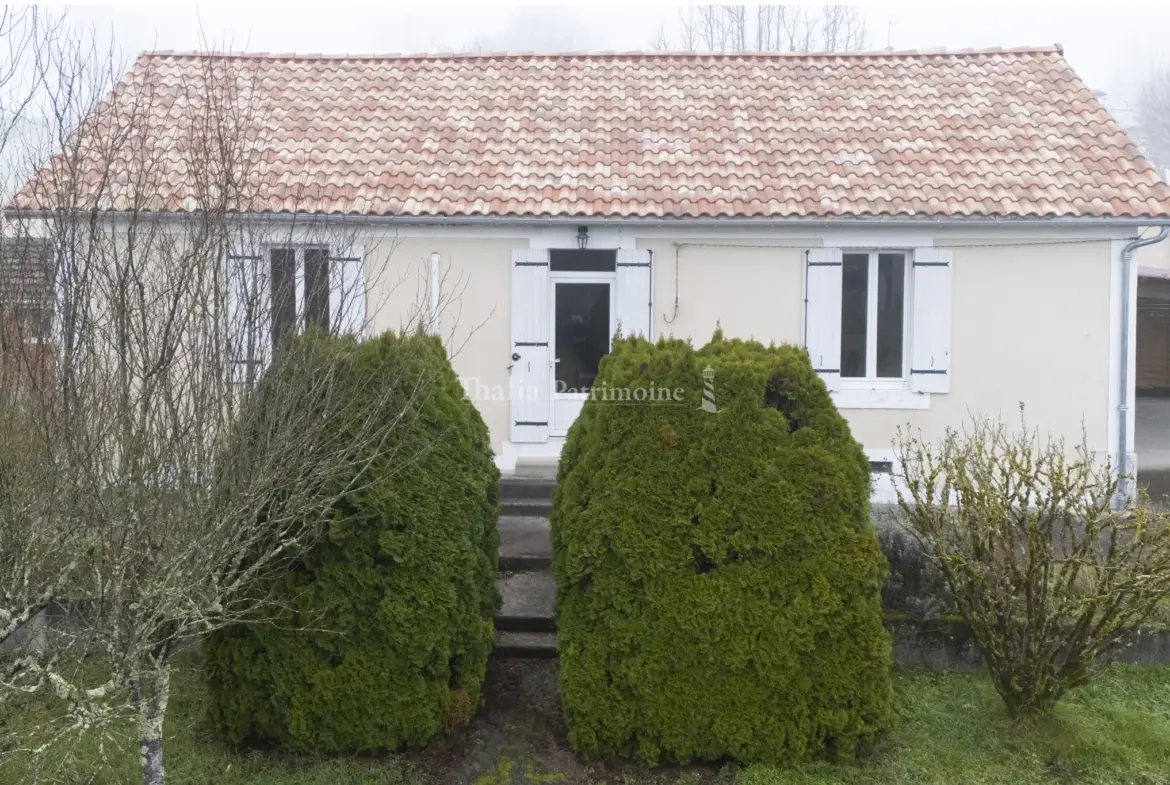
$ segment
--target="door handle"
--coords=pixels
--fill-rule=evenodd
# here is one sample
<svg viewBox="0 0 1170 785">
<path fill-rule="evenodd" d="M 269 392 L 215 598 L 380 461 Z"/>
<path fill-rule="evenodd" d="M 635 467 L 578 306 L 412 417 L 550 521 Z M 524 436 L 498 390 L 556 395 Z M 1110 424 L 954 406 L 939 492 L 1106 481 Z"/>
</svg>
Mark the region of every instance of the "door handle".
<svg viewBox="0 0 1170 785">
<path fill-rule="evenodd" d="M 513 362 L 518 361 L 521 359 L 521 355 L 518 353 L 514 352 L 511 356 L 511 358 Z"/>
</svg>

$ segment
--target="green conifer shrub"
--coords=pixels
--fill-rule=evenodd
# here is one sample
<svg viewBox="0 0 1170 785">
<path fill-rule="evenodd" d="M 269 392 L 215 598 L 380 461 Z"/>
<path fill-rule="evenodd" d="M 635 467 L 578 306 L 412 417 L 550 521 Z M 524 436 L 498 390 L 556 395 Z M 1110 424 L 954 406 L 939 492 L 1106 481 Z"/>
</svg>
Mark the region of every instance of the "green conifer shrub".
<svg viewBox="0 0 1170 785">
<path fill-rule="evenodd" d="M 561 695 L 572 745 L 587 755 L 633 755 L 650 762 L 731 759 L 747 762 L 850 756 L 891 722 L 890 644 L 882 623 L 880 592 L 886 568 L 869 516 L 869 463 L 801 348 L 724 339 L 719 331 L 701 350 L 679 340 L 620 339 L 604 361 L 593 394 L 569 433 L 561 461 L 552 517 Z M 706 382 L 716 412 L 701 407 Z"/>
<path fill-rule="evenodd" d="M 266 611 L 283 606 L 274 618 L 239 624 L 210 635 L 204 646 L 212 725 L 230 742 L 273 744 L 301 752 L 354 752 L 420 745 L 468 720 L 479 703 L 499 598 L 493 582 L 497 568 L 498 476 L 485 423 L 467 399 L 439 341 L 434 337 L 388 333 L 363 342 L 318 336 L 301 339 L 337 344 L 329 350 L 350 352 L 348 378 L 352 396 L 396 396 L 389 407 L 381 397 L 377 411 L 399 419 L 356 488 L 339 502 L 326 530 L 294 567 L 270 586 Z M 337 424 L 341 428 L 362 428 L 357 421 Z M 263 382 L 255 404 L 263 401 Z"/>
</svg>

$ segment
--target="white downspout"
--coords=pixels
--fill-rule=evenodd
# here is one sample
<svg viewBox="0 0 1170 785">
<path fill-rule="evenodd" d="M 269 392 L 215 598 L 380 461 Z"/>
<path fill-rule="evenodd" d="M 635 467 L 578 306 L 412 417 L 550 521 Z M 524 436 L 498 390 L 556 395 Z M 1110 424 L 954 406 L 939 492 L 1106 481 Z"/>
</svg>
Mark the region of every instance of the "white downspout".
<svg viewBox="0 0 1170 785">
<path fill-rule="evenodd" d="M 1123 480 L 1118 492 L 1122 502 L 1129 497 L 1129 482 L 1124 479 L 1128 472 L 1128 414 L 1130 407 L 1129 358 L 1129 346 L 1130 326 L 1132 315 L 1130 310 L 1132 254 L 1135 249 L 1162 242 L 1170 233 L 1170 227 L 1163 226 L 1157 235 L 1147 238 L 1136 238 L 1125 245 L 1121 251 L 1121 270 L 1122 282 L 1119 391 L 1118 420 L 1119 428 L 1119 438 L 1118 474 Z"/>
<path fill-rule="evenodd" d="M 440 335 L 440 315 L 441 299 L 440 295 L 441 277 L 441 255 L 437 252 L 432 252 L 429 259 L 430 265 L 429 272 L 430 276 L 429 297 L 428 332 L 436 335 Z"/>
</svg>

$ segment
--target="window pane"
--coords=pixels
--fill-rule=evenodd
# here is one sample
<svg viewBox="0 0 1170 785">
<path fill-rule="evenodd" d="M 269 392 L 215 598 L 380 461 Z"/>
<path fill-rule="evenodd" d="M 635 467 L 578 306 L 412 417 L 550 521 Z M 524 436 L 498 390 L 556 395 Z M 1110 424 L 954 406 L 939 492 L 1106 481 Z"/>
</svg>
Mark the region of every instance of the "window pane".
<svg viewBox="0 0 1170 785">
<path fill-rule="evenodd" d="M 842 292 L 841 353 L 841 377 L 864 377 L 866 373 L 866 342 L 868 291 L 868 254 L 843 254 Z"/>
<path fill-rule="evenodd" d="M 904 375 L 903 362 L 903 347 L 905 260 L 903 254 L 879 254 L 878 260 L 877 325 L 877 376 L 885 378 L 900 378 Z"/>
<path fill-rule="evenodd" d="M 305 249 L 304 254 L 305 274 L 304 279 L 306 308 L 305 309 L 306 325 L 318 325 L 328 330 L 330 326 L 328 258 L 327 251 L 323 249 Z"/>
<path fill-rule="evenodd" d="M 277 350 L 284 346 L 295 332 L 296 318 L 295 283 L 295 250 L 291 248 L 277 248 L 270 251 L 271 271 L 271 326 L 273 347 Z"/>
<path fill-rule="evenodd" d="M 614 272 L 616 268 L 616 250 L 609 250 L 552 249 L 550 253 L 550 271 Z"/>
<path fill-rule="evenodd" d="M 587 392 L 598 374 L 600 359 L 609 352 L 610 330 L 610 302 L 609 285 L 605 283 L 557 283 L 555 291 L 555 348 L 557 361 L 555 375 L 557 392 Z"/>
</svg>

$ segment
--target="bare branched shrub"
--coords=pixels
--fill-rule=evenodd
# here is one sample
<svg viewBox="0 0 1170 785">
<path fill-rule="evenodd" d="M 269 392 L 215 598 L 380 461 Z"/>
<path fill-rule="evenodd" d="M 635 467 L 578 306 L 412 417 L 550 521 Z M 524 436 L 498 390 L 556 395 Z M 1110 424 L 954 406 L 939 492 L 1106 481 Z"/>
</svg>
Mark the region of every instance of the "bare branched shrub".
<svg viewBox="0 0 1170 785">
<path fill-rule="evenodd" d="M 1155 613 L 1170 590 L 1170 532 L 1167 515 L 1156 512 L 1143 497 L 1115 506 L 1121 481 L 1108 462 L 1096 458 L 1083 443 L 1070 452 L 1061 439 L 1043 439 L 1022 420 L 1018 431 L 986 417 L 974 416 L 962 431 L 949 430 L 940 442 L 932 445 L 910 431 L 900 430 L 896 439 L 899 505 L 910 527 L 943 572 L 957 608 L 969 624 L 995 686 L 1013 716 L 1031 717 L 1049 710 L 1068 690 L 1088 682 L 1099 656 L 1120 645 Z"/>
<path fill-rule="evenodd" d="M 0 184 L 18 183 L 18 193 L 4 192 L 0 251 L 0 649 L 0 716 L 11 702 L 39 692 L 57 697 L 62 711 L 27 738 L 5 738 L 0 755 L 23 755 L 35 776 L 69 771 L 73 763 L 63 739 L 133 725 L 145 784 L 161 785 L 165 777 L 162 742 L 173 654 L 200 636 L 229 624 L 266 619 L 263 597 L 253 592 L 314 544 L 338 499 L 366 481 L 365 469 L 415 408 L 400 402 L 424 399 L 431 379 L 380 380 L 384 394 L 354 398 L 338 382 L 343 353 L 299 352 L 291 336 L 307 328 L 363 335 L 376 308 L 368 299 L 383 263 L 363 251 L 394 248 L 346 220 L 319 216 L 310 185 L 277 216 L 263 216 L 267 124 L 248 60 L 208 53 L 180 84 L 143 58 L 128 72 L 85 31 L 28 17 L 0 20 L 0 49 L 20 53 L 2 104 L 19 112 L 22 134 L 2 136 Z M 43 621 L 51 608 L 70 608 L 78 622 L 49 629 Z M 354 423 L 345 442 L 336 438 L 338 419 Z M 405 469 L 412 455 L 393 458 Z M 350 477 L 342 486 L 325 478 Z"/>
</svg>

